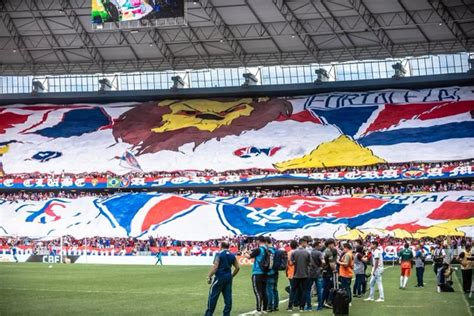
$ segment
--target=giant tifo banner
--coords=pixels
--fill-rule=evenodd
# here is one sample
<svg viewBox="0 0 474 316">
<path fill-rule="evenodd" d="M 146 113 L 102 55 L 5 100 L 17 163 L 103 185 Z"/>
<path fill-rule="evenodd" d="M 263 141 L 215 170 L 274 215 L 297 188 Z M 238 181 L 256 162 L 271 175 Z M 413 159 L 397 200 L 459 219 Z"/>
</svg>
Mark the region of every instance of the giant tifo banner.
<svg viewBox="0 0 474 316">
<path fill-rule="evenodd" d="M 34 106 L 14 105 L 0 108 L 0 160 L 6 173 L 30 173 L 34 172 L 75 173 L 98 171 L 111 171 L 120 175 L 133 171 L 217 170 L 222 171 L 255 168 L 283 171 L 305 168 L 320 168 L 336 166 L 361 166 L 387 162 L 391 163 L 413 161 L 448 161 L 474 158 L 474 87 L 451 87 L 423 90 L 389 90 L 353 93 L 329 93 L 297 98 L 191 99 L 181 99 L 133 104 L 90 105 L 86 104 L 60 105 L 41 104 Z"/>
<path fill-rule="evenodd" d="M 417 237 L 447 235 L 474 236 L 474 193 L 470 191 L 454 191 L 441 193 L 406 195 L 371 195 L 334 197 L 320 196 L 314 197 L 292 196 L 275 198 L 219 197 L 203 194 L 180 195 L 152 193 L 122 193 L 106 198 L 86 197 L 69 200 L 56 198 L 45 201 L 10 202 L 0 199 L 0 235 L 19 236 L 52 236 L 71 235 L 77 238 L 97 236 L 112 237 L 127 237 L 169 236 L 181 240 L 202 240 L 215 239 L 233 235 L 245 235 L 252 236 L 270 234 L 276 238 L 288 240 L 297 235 L 311 235 L 317 237 L 331 237 L 351 239 L 362 237 L 369 233 L 402 237 Z"/>
<path fill-rule="evenodd" d="M 146 188 L 196 186 L 208 186 L 232 184 L 243 184 L 277 179 L 282 180 L 288 179 L 330 183 L 339 182 L 366 182 L 390 180 L 439 179 L 445 179 L 474 176 L 474 165 L 465 164 L 461 166 L 451 166 L 435 168 L 386 169 L 363 171 L 329 172 L 307 173 L 281 173 L 257 175 L 246 174 L 223 176 L 196 176 L 191 173 L 187 176 L 164 177 L 134 177 L 129 175 L 120 177 L 102 177 L 98 178 L 86 177 L 71 177 L 51 176 L 43 178 L 31 179 L 16 178 L 0 179 L 0 188 L 29 189 L 61 188 L 66 189 L 94 189 L 117 188 Z"/>
</svg>

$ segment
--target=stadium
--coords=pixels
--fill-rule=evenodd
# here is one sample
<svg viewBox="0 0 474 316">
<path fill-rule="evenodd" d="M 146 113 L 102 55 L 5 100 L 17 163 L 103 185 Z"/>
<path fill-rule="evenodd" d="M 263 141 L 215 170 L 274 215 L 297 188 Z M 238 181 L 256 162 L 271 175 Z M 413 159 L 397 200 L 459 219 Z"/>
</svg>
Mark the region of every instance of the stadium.
<svg viewBox="0 0 474 316">
<path fill-rule="evenodd" d="M 474 221 L 474 0 L 0 0 L 0 315 L 312 315 L 474 315 Z"/>
</svg>

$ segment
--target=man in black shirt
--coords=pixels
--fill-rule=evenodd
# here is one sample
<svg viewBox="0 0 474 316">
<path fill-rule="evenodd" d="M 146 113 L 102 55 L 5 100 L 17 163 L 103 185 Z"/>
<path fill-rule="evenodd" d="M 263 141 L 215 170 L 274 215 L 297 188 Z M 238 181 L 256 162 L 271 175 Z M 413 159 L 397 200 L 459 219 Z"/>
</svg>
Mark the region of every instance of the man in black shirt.
<svg viewBox="0 0 474 316">
<path fill-rule="evenodd" d="M 324 305 L 325 307 L 332 308 L 331 304 L 332 302 L 332 297 L 330 297 L 330 291 L 334 286 L 334 274 L 336 271 L 337 252 L 334 239 L 328 239 L 325 243 L 324 257 L 323 280 L 323 298 L 325 302 Z"/>
<path fill-rule="evenodd" d="M 305 286 L 307 282 L 309 276 L 308 271 L 311 260 L 310 253 L 305 249 L 307 246 L 307 242 L 306 238 L 301 238 L 299 241 L 299 247 L 294 251 L 293 251 L 290 259 L 294 266 L 294 275 L 293 279 L 295 291 L 295 303 L 299 301 L 300 312 L 304 312 L 305 302 Z"/>
</svg>

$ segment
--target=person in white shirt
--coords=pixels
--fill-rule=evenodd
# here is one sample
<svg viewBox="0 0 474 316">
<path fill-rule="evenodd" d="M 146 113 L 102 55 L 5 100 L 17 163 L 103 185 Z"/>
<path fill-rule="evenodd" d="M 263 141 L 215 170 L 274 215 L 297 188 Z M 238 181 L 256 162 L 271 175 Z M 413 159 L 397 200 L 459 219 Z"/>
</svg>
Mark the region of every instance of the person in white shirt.
<svg viewBox="0 0 474 316">
<path fill-rule="evenodd" d="M 384 293 L 382 281 L 382 276 L 384 268 L 383 267 L 383 258 L 382 251 L 377 247 L 379 246 L 377 241 L 372 241 L 371 245 L 372 255 L 372 269 L 370 281 L 370 292 L 369 297 L 364 300 L 367 301 L 374 301 L 375 293 L 375 284 L 377 284 L 379 293 L 379 298 L 375 302 L 384 302 Z"/>
</svg>

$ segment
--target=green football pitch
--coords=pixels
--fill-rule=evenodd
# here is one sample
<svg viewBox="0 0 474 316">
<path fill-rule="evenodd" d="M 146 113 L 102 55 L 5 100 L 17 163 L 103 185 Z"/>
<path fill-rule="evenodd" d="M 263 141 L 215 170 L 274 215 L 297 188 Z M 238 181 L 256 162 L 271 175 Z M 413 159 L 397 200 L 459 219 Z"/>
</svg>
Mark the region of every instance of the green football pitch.
<svg viewBox="0 0 474 316">
<path fill-rule="evenodd" d="M 55 265 L 50 269 L 47 264 L 33 263 L 13 264 L 1 263 L 0 268 L 0 315 L 182 315 L 203 315 L 207 302 L 208 286 L 206 282 L 208 267 L 186 266 L 127 266 L 105 265 Z M 399 276 L 399 267 L 388 267 L 384 273 L 385 303 L 366 302 L 355 297 L 350 311 L 351 315 L 367 315 L 385 316 L 404 315 L 429 316 L 444 315 L 455 316 L 472 315 L 472 306 L 474 302 L 461 292 L 459 272 L 454 279 L 455 293 L 437 293 L 435 289 L 435 277 L 430 265 L 425 272 L 425 289 L 414 288 L 415 276 L 410 278 L 408 290 L 398 290 Z M 233 292 L 233 308 L 232 315 L 247 313 L 255 309 L 249 267 L 244 267 L 234 281 Z M 284 289 L 288 280 L 281 275 L 279 285 L 282 301 L 288 297 Z M 286 301 L 280 304 L 281 311 L 270 315 L 300 315 L 296 312 L 286 312 Z M 215 315 L 222 315 L 223 302 L 221 297 Z M 330 310 L 303 314 L 333 315 Z"/>
</svg>

